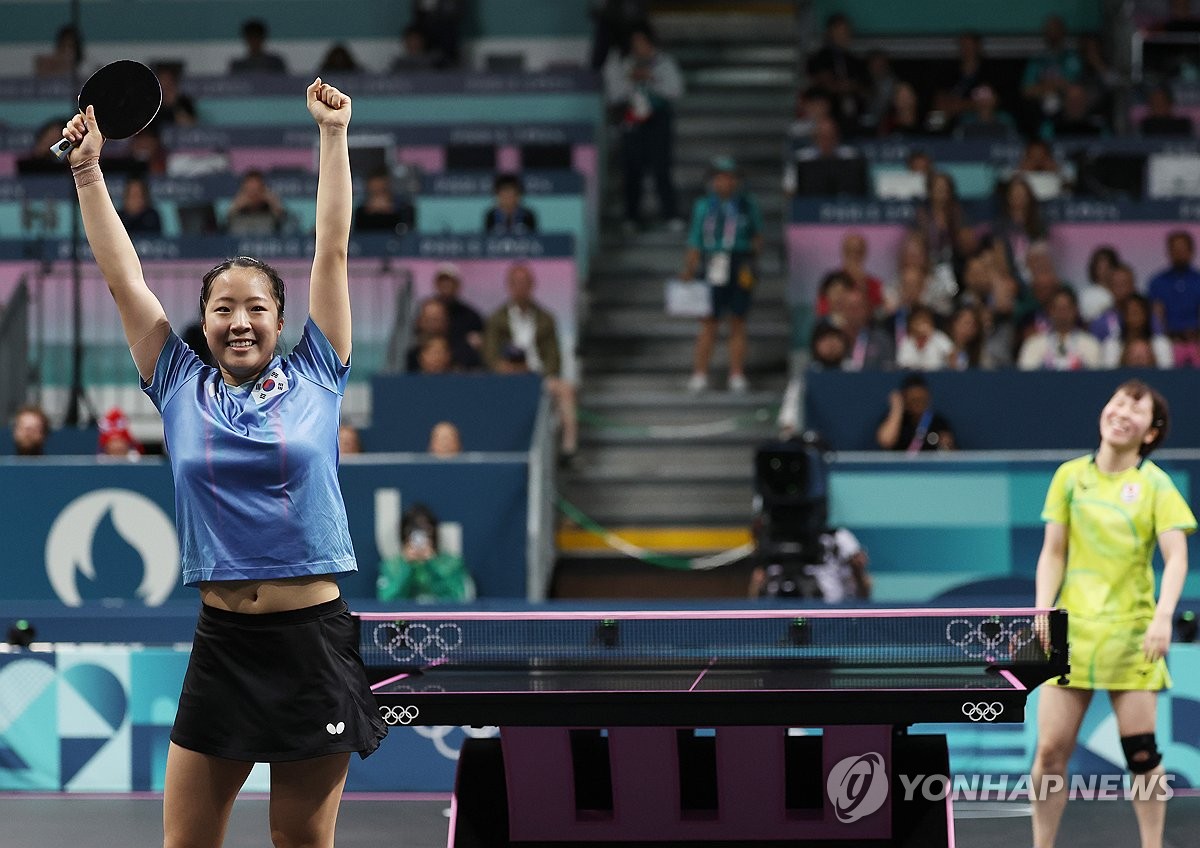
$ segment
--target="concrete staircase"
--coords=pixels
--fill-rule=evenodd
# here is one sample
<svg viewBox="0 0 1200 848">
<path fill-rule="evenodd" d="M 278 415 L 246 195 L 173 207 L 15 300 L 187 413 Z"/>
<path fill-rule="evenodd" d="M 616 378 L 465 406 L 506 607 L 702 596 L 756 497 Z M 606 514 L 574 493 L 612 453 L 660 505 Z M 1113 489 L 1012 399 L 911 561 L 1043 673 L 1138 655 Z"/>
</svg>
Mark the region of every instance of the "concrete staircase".
<svg viewBox="0 0 1200 848">
<path fill-rule="evenodd" d="M 707 162 L 718 153 L 735 155 L 764 213 L 766 244 L 750 318 L 749 393 L 735 396 L 724 389 L 728 359 L 723 335 L 710 374 L 712 389 L 695 397 L 684 391 L 698 322 L 665 316 L 663 282 L 682 267 L 685 236 L 662 229 L 632 235 L 620 235 L 620 161 L 615 156 L 603 202 L 604 235 L 584 297 L 585 322 L 581 330 L 581 446 L 578 464 L 559 481 L 562 495 L 595 522 L 651 549 L 695 555 L 747 542 L 752 492 L 752 459 L 755 445 L 775 434 L 774 417 L 786 380 L 790 328 L 784 295 L 783 200 L 780 188 L 781 162 L 796 86 L 796 38 L 792 4 L 752 4 L 754 13 L 729 13 L 718 4 L 673 4 L 688 10 L 660 12 L 653 18 L 666 50 L 676 57 L 684 71 L 688 88 L 676 112 L 675 180 L 685 211 L 703 190 Z M 560 535 L 560 573 L 577 593 L 579 571 L 594 569 L 613 554 L 594 537 L 567 527 Z M 653 210 L 653 192 L 647 192 L 646 205 Z"/>
</svg>

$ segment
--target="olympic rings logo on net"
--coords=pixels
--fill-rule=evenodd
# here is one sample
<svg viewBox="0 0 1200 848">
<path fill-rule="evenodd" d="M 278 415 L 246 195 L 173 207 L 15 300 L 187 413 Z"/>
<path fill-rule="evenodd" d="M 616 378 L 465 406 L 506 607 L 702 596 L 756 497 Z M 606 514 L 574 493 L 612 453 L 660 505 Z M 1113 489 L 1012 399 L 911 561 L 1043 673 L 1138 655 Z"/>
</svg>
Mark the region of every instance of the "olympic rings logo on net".
<svg viewBox="0 0 1200 848">
<path fill-rule="evenodd" d="M 967 702 L 963 704 L 961 708 L 963 715 L 972 721 L 993 721 L 1003 713 L 1003 704 L 996 702 L 984 702 Z"/>
<path fill-rule="evenodd" d="M 419 709 L 414 705 L 406 706 L 380 706 L 379 709 L 380 714 L 386 724 L 391 725 L 410 725 L 419 715 Z"/>
<path fill-rule="evenodd" d="M 375 645 L 397 661 L 406 662 L 421 660 L 431 663 L 446 659 L 448 655 L 463 644 L 464 638 L 461 626 L 454 624 L 445 623 L 434 626 L 418 623 L 403 626 L 387 623 L 378 625 L 373 634 Z"/>
<path fill-rule="evenodd" d="M 947 641 L 961 650 L 968 657 L 985 658 L 992 662 L 996 655 L 1010 656 L 1036 639 L 1033 620 L 1027 618 L 1013 619 L 1008 621 L 986 620 L 975 622 L 961 617 L 947 622 L 945 634 Z"/>
</svg>

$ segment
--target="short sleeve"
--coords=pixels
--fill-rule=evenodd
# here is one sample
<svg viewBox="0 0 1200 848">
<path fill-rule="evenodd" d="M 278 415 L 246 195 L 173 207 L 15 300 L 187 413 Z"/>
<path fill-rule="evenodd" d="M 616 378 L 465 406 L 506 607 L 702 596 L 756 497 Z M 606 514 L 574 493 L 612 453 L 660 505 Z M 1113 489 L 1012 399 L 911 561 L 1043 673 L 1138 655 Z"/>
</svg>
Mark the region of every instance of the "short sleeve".
<svg viewBox="0 0 1200 848">
<path fill-rule="evenodd" d="M 1165 472 L 1162 472 L 1162 480 L 1155 488 L 1154 515 L 1154 531 L 1156 536 L 1168 530 L 1179 529 L 1191 534 L 1197 527 L 1197 521 L 1186 501 Z"/>
<path fill-rule="evenodd" d="M 167 337 L 157 360 L 152 382 L 148 384 L 142 383 L 142 389 L 160 413 L 180 387 L 199 374 L 206 367 L 194 350 L 173 331 Z"/>
<path fill-rule="evenodd" d="M 344 392 L 350 369 L 350 363 L 343 364 L 325 335 L 310 317 L 306 321 L 302 337 L 293 349 L 288 359 L 288 363 L 295 373 L 311 381 L 340 395 Z"/>
<path fill-rule="evenodd" d="M 1041 516 L 1042 522 L 1060 524 L 1065 526 L 1069 524 L 1070 504 L 1074 481 L 1074 476 L 1066 463 L 1057 469 L 1048 489 L 1044 506 Z"/>
</svg>

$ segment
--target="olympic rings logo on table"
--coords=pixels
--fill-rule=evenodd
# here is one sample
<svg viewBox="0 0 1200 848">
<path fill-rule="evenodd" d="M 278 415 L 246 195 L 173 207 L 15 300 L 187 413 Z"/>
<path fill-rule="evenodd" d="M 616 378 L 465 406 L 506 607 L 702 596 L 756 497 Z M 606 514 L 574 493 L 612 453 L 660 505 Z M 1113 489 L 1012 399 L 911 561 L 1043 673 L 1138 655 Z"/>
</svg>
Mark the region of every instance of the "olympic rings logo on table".
<svg viewBox="0 0 1200 848">
<path fill-rule="evenodd" d="M 955 618 L 947 623 L 945 633 L 948 642 L 962 650 L 966 656 L 993 660 L 995 654 L 1010 655 L 1036 640 L 1033 619 L 1021 618 L 1004 621 L 990 619 L 976 622 L 963 618 Z"/>
<path fill-rule="evenodd" d="M 406 706 L 380 706 L 379 709 L 380 714 L 386 724 L 391 725 L 410 725 L 419 715 L 419 709 L 414 705 Z"/>
<path fill-rule="evenodd" d="M 1003 704 L 996 702 L 984 702 L 965 702 L 961 707 L 963 715 L 972 721 L 993 721 L 1003 713 Z"/>
<path fill-rule="evenodd" d="M 381 623 L 376 626 L 373 636 L 375 645 L 397 661 L 406 662 L 421 660 L 431 663 L 446 659 L 449 654 L 461 646 L 465 640 L 460 625 L 445 623 L 434 626 L 420 623 L 412 623 L 401 627 L 394 623 Z"/>
</svg>

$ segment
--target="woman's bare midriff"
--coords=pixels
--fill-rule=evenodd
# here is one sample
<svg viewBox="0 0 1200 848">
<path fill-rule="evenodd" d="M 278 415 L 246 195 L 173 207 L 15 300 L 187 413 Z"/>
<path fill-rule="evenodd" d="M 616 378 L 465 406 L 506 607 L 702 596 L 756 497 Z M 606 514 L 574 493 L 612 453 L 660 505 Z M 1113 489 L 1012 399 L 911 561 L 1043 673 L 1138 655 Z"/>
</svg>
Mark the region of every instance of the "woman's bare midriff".
<svg viewBox="0 0 1200 848">
<path fill-rule="evenodd" d="M 341 594 L 336 580 L 327 576 L 315 576 L 263 581 L 202 582 L 199 587 L 202 602 L 206 605 L 231 612 L 253 614 L 277 612 L 306 608 L 337 599 Z"/>
</svg>

